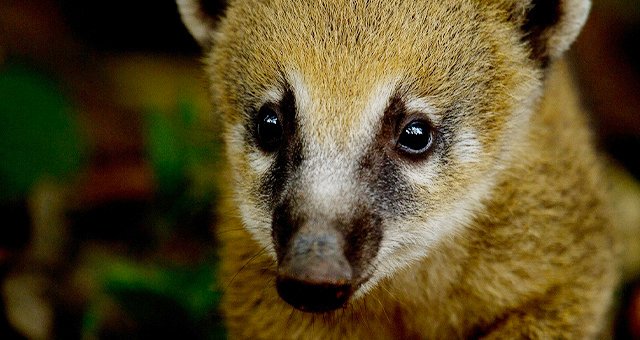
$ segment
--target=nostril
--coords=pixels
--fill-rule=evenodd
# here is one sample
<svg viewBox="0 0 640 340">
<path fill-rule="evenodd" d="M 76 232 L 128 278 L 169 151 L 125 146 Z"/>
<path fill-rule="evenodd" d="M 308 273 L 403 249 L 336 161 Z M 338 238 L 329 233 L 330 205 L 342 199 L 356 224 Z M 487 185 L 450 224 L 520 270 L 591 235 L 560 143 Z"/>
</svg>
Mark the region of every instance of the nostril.
<svg viewBox="0 0 640 340">
<path fill-rule="evenodd" d="M 343 306 L 349 298 L 352 292 L 351 284 L 344 280 L 334 283 L 315 283 L 303 281 L 288 277 L 278 277 L 276 285 L 278 292 L 282 299 L 297 309 L 307 312 L 314 312 L 319 313 L 334 310 Z"/>
<path fill-rule="evenodd" d="M 277 278 L 276 284 L 278 293 L 282 299 L 297 309 L 308 312 L 327 312 L 342 307 L 352 294 L 353 269 L 344 254 L 343 237 L 338 233 L 330 229 L 317 231 L 308 230 L 300 231 L 292 237 L 281 261 L 278 265 Z"/>
</svg>

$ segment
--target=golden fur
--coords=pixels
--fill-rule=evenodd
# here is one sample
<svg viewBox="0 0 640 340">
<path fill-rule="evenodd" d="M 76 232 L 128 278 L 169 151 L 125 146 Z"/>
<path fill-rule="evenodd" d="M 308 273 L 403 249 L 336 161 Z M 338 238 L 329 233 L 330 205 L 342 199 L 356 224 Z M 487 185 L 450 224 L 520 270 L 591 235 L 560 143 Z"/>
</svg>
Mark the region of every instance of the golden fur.
<svg viewBox="0 0 640 340">
<path fill-rule="evenodd" d="M 220 22 L 200 21 L 197 2 L 178 0 L 186 23 L 206 49 L 205 61 L 213 98 L 225 124 L 229 168 L 234 180 L 221 207 L 222 221 L 219 230 L 222 263 L 221 288 L 224 292 L 224 310 L 231 339 L 396 339 L 400 338 L 567 339 L 593 338 L 601 331 L 614 284 L 613 249 L 600 166 L 565 64 L 558 59 L 577 35 L 589 9 L 589 2 L 578 0 L 556 1 L 562 18 L 530 36 L 520 30 L 528 25 L 531 2 L 463 0 L 414 1 L 290 1 L 231 1 Z M 451 152 L 417 164 L 398 160 L 399 169 L 421 204 L 411 207 L 402 220 L 386 219 L 378 256 L 370 267 L 371 277 L 356 292 L 344 308 L 323 314 L 305 313 L 292 308 L 279 297 L 274 285 L 277 264 L 271 232 L 271 213 L 256 185 L 273 160 L 249 145 L 244 137 L 253 109 L 274 97 L 285 82 L 293 85 L 304 138 L 305 167 L 323 175 L 321 163 L 333 173 L 351 174 L 350 157 L 365 153 L 385 108 L 394 92 L 421 107 L 436 127 L 445 126 L 450 133 Z M 310 189 L 299 194 L 299 201 L 325 200 Z M 335 196 L 349 212 L 347 192 Z M 327 203 L 304 203 L 321 211 Z M 346 191 L 350 184 L 339 184 L 335 188 Z"/>
</svg>

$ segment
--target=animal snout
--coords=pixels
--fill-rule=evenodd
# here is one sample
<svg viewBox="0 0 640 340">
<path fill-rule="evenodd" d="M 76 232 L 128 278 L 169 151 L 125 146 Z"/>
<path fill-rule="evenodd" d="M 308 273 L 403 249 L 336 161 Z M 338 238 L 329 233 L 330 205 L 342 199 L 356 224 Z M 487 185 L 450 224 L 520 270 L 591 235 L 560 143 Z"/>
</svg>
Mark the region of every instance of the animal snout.
<svg viewBox="0 0 640 340">
<path fill-rule="evenodd" d="M 292 238 L 282 261 L 279 265 L 276 284 L 278 292 L 282 299 L 297 309 L 309 312 L 326 312 L 342 307 L 352 294 L 352 281 L 353 271 L 344 254 L 342 237 L 336 233 L 324 232 L 316 233 L 299 233 Z"/>
</svg>

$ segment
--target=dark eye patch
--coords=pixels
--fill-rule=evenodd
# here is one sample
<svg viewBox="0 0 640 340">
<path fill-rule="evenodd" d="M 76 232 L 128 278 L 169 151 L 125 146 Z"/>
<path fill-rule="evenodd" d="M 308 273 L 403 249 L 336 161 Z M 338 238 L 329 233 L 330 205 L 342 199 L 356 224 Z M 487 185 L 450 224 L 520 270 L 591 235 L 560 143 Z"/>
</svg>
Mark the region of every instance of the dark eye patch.
<svg viewBox="0 0 640 340">
<path fill-rule="evenodd" d="M 294 133 L 293 129 L 296 112 L 295 103 L 295 99 L 292 91 L 286 86 L 282 98 L 276 102 L 268 102 L 263 104 L 253 115 L 253 120 L 249 128 L 252 133 L 254 142 L 260 150 L 266 153 L 273 153 L 281 149 L 287 144 L 287 140 L 292 138 Z"/>
<path fill-rule="evenodd" d="M 251 143 L 262 152 L 268 153 L 274 156 L 274 162 L 270 167 L 261 177 L 260 183 L 255 192 L 256 196 L 264 198 L 267 206 L 273 207 L 283 195 L 285 188 L 298 171 L 302 162 L 302 148 L 300 138 L 297 134 L 297 123 L 295 99 L 293 92 L 288 85 L 285 85 L 282 98 L 275 102 L 267 102 L 255 112 L 248 128 L 251 136 Z"/>
<path fill-rule="evenodd" d="M 394 96 L 391 100 L 385 112 L 382 122 L 382 128 L 378 139 L 386 140 L 385 144 L 391 147 L 390 151 L 398 157 L 419 160 L 423 159 L 433 147 L 437 131 L 422 112 L 409 111 L 406 106 L 403 99 L 398 96 Z"/>
<path fill-rule="evenodd" d="M 255 121 L 256 127 L 256 137 L 257 143 L 261 150 L 268 153 L 276 151 L 280 146 L 284 137 L 283 125 L 274 105 L 269 103 L 263 105 L 259 111 Z"/>
</svg>

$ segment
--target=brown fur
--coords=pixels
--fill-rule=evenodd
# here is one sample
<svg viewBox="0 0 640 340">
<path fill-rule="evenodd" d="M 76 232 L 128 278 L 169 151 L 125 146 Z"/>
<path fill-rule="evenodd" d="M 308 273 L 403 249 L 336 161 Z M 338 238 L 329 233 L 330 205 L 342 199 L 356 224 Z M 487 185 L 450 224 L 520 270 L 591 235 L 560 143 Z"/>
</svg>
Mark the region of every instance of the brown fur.
<svg viewBox="0 0 640 340">
<path fill-rule="evenodd" d="M 223 218 L 219 231 L 225 316 L 231 338 L 268 339 L 521 338 L 542 339 L 595 337 L 601 329 L 615 279 L 605 191 L 598 160 L 565 64 L 557 59 L 576 35 L 580 25 L 565 22 L 540 29 L 533 38 L 519 30 L 527 25 L 525 1 L 349 1 L 232 1 L 217 29 L 208 36 L 214 45 L 205 58 L 212 85 L 213 98 L 225 121 L 230 173 L 235 177 L 221 210 Z M 452 229 L 419 259 L 409 259 L 401 267 L 403 253 L 393 253 L 395 269 L 360 296 L 355 296 L 344 308 L 324 314 L 309 314 L 294 309 L 279 298 L 274 285 L 277 264 L 269 240 L 248 232 L 270 216 L 260 197 L 255 195 L 261 174 L 250 167 L 250 148 L 235 132 L 252 118 L 247 114 L 265 91 L 284 80 L 292 70 L 301 75 L 317 102 L 311 104 L 313 115 L 305 117 L 304 126 L 318 144 L 328 148 L 356 143 L 354 136 L 367 102 L 379 82 L 401 75 L 402 90 L 416 96 L 429 98 L 434 107 L 458 109 L 456 129 L 474 131 L 482 148 L 482 158 L 466 163 L 463 154 L 457 156 L 455 144 L 442 177 L 429 186 L 416 186 L 414 195 L 428 204 L 415 207 L 413 220 L 427 220 L 456 211 L 456 204 L 465 198 L 476 183 L 486 183 L 487 189 L 463 208 L 472 212 L 470 220 L 454 220 Z M 256 208 L 240 217 L 239 204 Z M 551 59 L 549 67 L 537 54 Z M 560 1 L 565 7 L 579 1 Z"/>
</svg>

